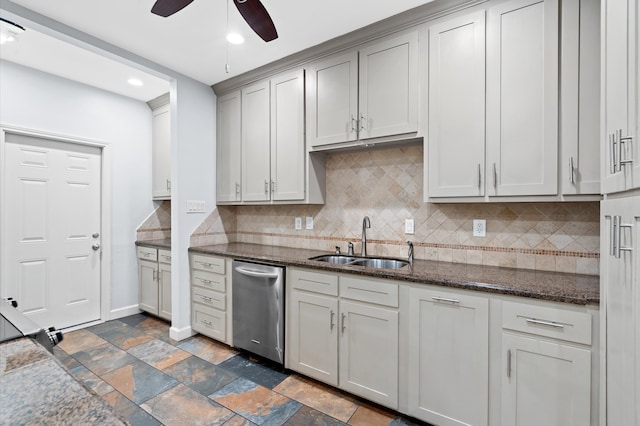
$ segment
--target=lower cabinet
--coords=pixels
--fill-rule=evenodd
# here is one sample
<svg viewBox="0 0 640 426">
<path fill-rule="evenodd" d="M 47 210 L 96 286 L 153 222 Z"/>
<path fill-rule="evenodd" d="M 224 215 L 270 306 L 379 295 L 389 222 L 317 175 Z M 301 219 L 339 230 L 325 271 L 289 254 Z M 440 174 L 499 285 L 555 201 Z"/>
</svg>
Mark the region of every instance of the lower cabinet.
<svg viewBox="0 0 640 426">
<path fill-rule="evenodd" d="M 471 296 L 465 293 L 454 293 L 433 289 L 410 288 L 409 292 L 410 298 L 409 313 L 409 415 L 436 425 L 488 425 L 489 333 L 489 301 L 487 297 Z"/>
<path fill-rule="evenodd" d="M 397 284 L 373 279 L 352 278 L 303 270 L 290 269 L 287 332 L 287 367 L 304 374 L 391 408 L 398 409 L 398 295 Z"/>
<path fill-rule="evenodd" d="M 548 307 L 536 307 L 524 304 L 505 302 L 503 308 L 502 357 L 502 424 L 523 426 L 546 425 L 573 426 L 593 424 L 591 416 L 592 344 L 592 319 L 589 314 Z"/>
<path fill-rule="evenodd" d="M 219 257 L 190 253 L 191 295 L 191 326 L 193 330 L 209 337 L 228 344 L 232 345 L 231 320 L 231 260 Z"/>
<path fill-rule="evenodd" d="M 171 253 L 169 250 L 140 246 L 137 248 L 138 266 L 139 296 L 139 309 L 168 320 L 171 320 Z"/>
<path fill-rule="evenodd" d="M 466 290 L 364 277 L 357 275 L 291 268 L 287 268 L 286 368 L 437 426 L 466 425 L 482 426 L 597 425 L 598 418 L 598 352 L 592 349 L 598 346 L 598 307 L 582 306 Z"/>
</svg>

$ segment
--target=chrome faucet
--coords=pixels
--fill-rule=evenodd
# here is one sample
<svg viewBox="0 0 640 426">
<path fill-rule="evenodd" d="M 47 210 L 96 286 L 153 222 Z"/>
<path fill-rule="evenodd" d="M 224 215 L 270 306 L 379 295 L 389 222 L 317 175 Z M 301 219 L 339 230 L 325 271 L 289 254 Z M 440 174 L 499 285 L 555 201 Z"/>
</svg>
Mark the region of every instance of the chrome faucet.
<svg viewBox="0 0 640 426">
<path fill-rule="evenodd" d="M 352 242 L 348 242 L 348 256 L 354 256 L 354 246 Z"/>
<path fill-rule="evenodd" d="M 414 249 L 413 244 L 411 241 L 407 241 L 408 247 L 408 261 L 411 268 L 413 266 L 414 254 Z"/>
<path fill-rule="evenodd" d="M 366 248 L 366 228 L 370 228 L 371 227 L 370 220 L 368 216 L 363 217 L 362 231 L 362 235 L 361 244 L 362 245 L 361 252 L 361 256 L 365 256 L 367 255 Z"/>
</svg>

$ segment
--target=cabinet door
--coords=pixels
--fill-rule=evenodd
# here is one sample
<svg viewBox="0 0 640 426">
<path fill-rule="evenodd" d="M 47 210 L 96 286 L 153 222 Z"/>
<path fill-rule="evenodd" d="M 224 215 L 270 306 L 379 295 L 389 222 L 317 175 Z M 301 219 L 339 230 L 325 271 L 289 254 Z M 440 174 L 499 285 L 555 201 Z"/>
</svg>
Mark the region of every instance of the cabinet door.
<svg viewBox="0 0 640 426">
<path fill-rule="evenodd" d="M 488 321 L 488 298 L 448 293 L 437 290 L 428 290 L 411 288 L 410 293 L 410 336 L 409 369 L 412 373 L 409 379 L 409 414 L 431 423 L 441 425 L 488 425 Z"/>
<path fill-rule="evenodd" d="M 340 329 L 339 386 L 343 389 L 393 409 L 398 409 L 398 312 L 393 310 L 340 300 Z"/>
<path fill-rule="evenodd" d="M 338 304 L 337 299 L 328 297 L 310 294 L 298 291 L 291 291 L 291 300 L 288 305 L 290 310 L 288 328 L 289 344 L 290 368 L 294 370 L 334 386 L 338 386 Z"/>
<path fill-rule="evenodd" d="M 305 153 L 304 130 L 304 70 L 280 76 L 271 80 L 271 182 L 272 200 L 303 200 L 305 196 Z"/>
<path fill-rule="evenodd" d="M 146 311 L 155 315 L 158 315 L 158 283 L 157 279 L 158 273 L 158 263 L 145 260 L 139 259 L 138 268 L 139 296 L 139 309 Z"/>
<path fill-rule="evenodd" d="M 418 37 L 417 32 L 413 32 L 382 41 L 359 50 L 359 138 L 363 139 L 397 135 L 406 133 L 417 132 L 418 126 Z"/>
<path fill-rule="evenodd" d="M 241 173 L 241 96 L 240 91 L 236 91 L 227 95 L 219 97 L 217 103 L 217 183 L 217 187 L 216 198 L 218 202 L 230 202 L 241 201 L 240 195 Z"/>
<path fill-rule="evenodd" d="M 242 201 L 264 201 L 270 199 L 270 116 L 269 111 L 270 105 L 269 82 L 265 81 L 246 88 L 242 90 L 242 183 Z"/>
<path fill-rule="evenodd" d="M 171 301 L 171 265 L 169 264 L 160 263 L 158 266 L 158 288 L 159 292 L 158 297 L 158 315 L 163 318 L 171 321 L 171 314 L 172 310 Z"/>
<path fill-rule="evenodd" d="M 562 8 L 561 54 L 560 75 L 561 159 L 559 167 L 559 177 L 563 195 L 600 194 L 600 15 L 600 0 L 582 0 L 563 3 Z"/>
<path fill-rule="evenodd" d="M 170 105 L 167 104 L 153 110 L 152 141 L 152 150 L 153 154 L 152 165 L 152 183 L 153 181 L 152 195 L 154 199 L 170 199 L 171 193 L 171 145 L 170 122 Z"/>
<path fill-rule="evenodd" d="M 639 257 L 640 245 L 637 240 L 640 236 L 640 197 L 634 197 L 601 202 L 601 305 L 605 311 L 602 316 L 606 322 L 606 336 L 603 340 L 605 354 L 601 368 L 606 371 L 606 413 L 607 423 L 613 425 L 634 424 L 639 415 L 637 400 L 640 396 L 640 380 L 632 374 L 640 371 L 640 314 Z M 618 254 L 617 246 L 621 248 Z"/>
<path fill-rule="evenodd" d="M 602 41 L 603 97 L 602 101 L 604 125 L 601 155 L 603 159 L 602 168 L 602 193 L 611 193 L 640 186 L 640 149 L 638 137 L 638 112 L 636 108 L 638 95 L 638 82 L 639 74 L 637 69 L 638 41 L 636 37 L 638 22 L 638 0 L 602 0 L 602 25 L 603 36 Z M 633 139 L 621 143 L 620 137 Z M 632 164 L 620 162 L 632 160 Z"/>
<path fill-rule="evenodd" d="M 307 141 L 310 147 L 322 146 L 337 143 L 357 140 L 358 100 L 358 57 L 356 51 L 345 55 L 336 56 L 324 61 L 315 63 L 308 69 L 306 85 L 307 103 Z"/>
<path fill-rule="evenodd" d="M 485 109 L 485 21 L 484 11 L 448 20 L 433 26 L 429 29 L 429 88 L 428 197 L 479 196 L 484 195 Z"/>
<path fill-rule="evenodd" d="M 487 156 L 489 196 L 557 195 L 558 145 L 558 45 L 559 24 L 557 0 L 512 0 L 489 9 L 487 23 Z"/>
<path fill-rule="evenodd" d="M 503 345 L 502 396 L 502 425 L 533 426 L 547 425 L 568 426 L 582 426 L 591 424 L 590 416 L 591 382 L 591 354 L 589 350 L 503 333 L 502 340 Z"/>
</svg>

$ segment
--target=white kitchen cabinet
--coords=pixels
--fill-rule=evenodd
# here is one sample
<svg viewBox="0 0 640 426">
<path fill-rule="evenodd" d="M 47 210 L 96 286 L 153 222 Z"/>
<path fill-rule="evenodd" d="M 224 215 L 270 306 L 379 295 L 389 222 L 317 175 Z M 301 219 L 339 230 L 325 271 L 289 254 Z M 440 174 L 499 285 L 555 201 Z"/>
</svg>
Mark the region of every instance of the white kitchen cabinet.
<svg viewBox="0 0 640 426">
<path fill-rule="evenodd" d="M 311 149 L 325 149 L 331 145 L 367 140 L 367 143 L 374 143 L 376 138 L 417 136 L 418 128 L 418 35 L 416 30 L 399 35 L 395 35 L 363 46 L 357 51 L 325 59 L 310 66 L 307 87 L 308 112 L 307 116 L 308 140 Z"/>
<path fill-rule="evenodd" d="M 217 98 L 217 137 L 216 141 L 217 153 L 217 176 L 216 200 L 220 203 L 241 201 L 241 146 L 242 142 L 241 101 L 241 92 L 238 90 Z"/>
<path fill-rule="evenodd" d="M 391 408 L 398 409 L 398 339 L 399 334 L 398 311 L 398 284 L 379 280 L 357 278 L 341 275 L 289 268 L 289 296 L 287 300 L 287 367 L 304 374 Z"/>
<path fill-rule="evenodd" d="M 559 6 L 557 0 L 511 0 L 488 8 L 487 22 L 487 108 L 486 115 L 488 196 L 515 196 L 556 195 L 558 191 L 558 116 Z"/>
<path fill-rule="evenodd" d="M 429 197 L 449 197 L 484 196 L 485 157 L 485 11 L 473 13 L 443 20 L 429 28 L 429 126 L 426 152 Z"/>
<path fill-rule="evenodd" d="M 600 194 L 600 15 L 600 0 L 581 0 L 562 3 L 561 11 L 560 68 L 560 115 L 561 119 L 559 176 L 562 193 L 567 200 L 576 195 Z"/>
<path fill-rule="evenodd" d="M 138 265 L 139 309 L 168 320 L 171 320 L 171 255 L 169 250 L 158 249 L 150 247 L 140 246 L 137 249 Z"/>
<path fill-rule="evenodd" d="M 640 123 L 638 103 L 638 92 L 640 84 L 640 72 L 638 68 L 640 37 L 638 33 L 638 24 L 640 20 L 640 12 L 637 0 L 602 0 L 602 97 L 603 115 L 601 148 L 601 155 L 604 160 L 602 167 L 602 192 L 608 194 L 640 187 L 640 142 L 638 138 L 638 127 Z"/>
<path fill-rule="evenodd" d="M 163 97 L 166 103 L 153 109 L 152 128 L 152 195 L 154 200 L 166 200 L 171 198 L 171 143 L 170 120 L 170 108 L 168 96 Z"/>
<path fill-rule="evenodd" d="M 640 423 L 640 265 L 640 195 L 630 197 L 603 201 L 601 205 L 601 304 L 605 326 L 601 329 L 606 336 L 602 342 L 604 355 L 601 366 L 606 375 L 601 399 L 607 403 L 603 407 L 605 423 L 611 425 L 630 425 Z"/>
<path fill-rule="evenodd" d="M 242 155 L 242 201 L 266 201 L 270 199 L 270 90 L 269 81 L 263 81 L 242 89 Z"/>
<path fill-rule="evenodd" d="M 231 259 L 194 253 L 190 253 L 191 297 L 191 329 L 213 339 L 232 345 L 231 315 L 232 311 L 231 300 L 231 269 Z"/>
<path fill-rule="evenodd" d="M 444 425 L 488 425 L 489 365 L 489 298 L 458 292 L 453 293 L 430 287 L 429 288 L 410 288 L 409 325 L 409 397 L 408 406 L 410 415 L 433 424 Z"/>
<path fill-rule="evenodd" d="M 502 361 L 501 376 L 502 390 L 502 425 L 542 425 L 573 426 L 598 424 L 591 419 L 592 383 L 592 318 L 589 313 L 553 307 L 509 302 L 503 302 Z"/>
<path fill-rule="evenodd" d="M 271 92 L 271 179 L 270 184 L 272 201 L 292 201 L 305 199 L 305 151 L 304 94 L 304 69 L 272 78 L 270 82 Z"/>
</svg>

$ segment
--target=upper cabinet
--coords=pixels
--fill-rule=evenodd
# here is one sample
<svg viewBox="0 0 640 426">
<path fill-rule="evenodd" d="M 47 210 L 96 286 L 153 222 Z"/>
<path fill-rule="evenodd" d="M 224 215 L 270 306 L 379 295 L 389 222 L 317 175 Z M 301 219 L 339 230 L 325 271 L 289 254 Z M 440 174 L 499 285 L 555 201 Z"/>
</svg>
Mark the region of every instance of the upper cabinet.
<svg viewBox="0 0 640 426">
<path fill-rule="evenodd" d="M 148 102 L 152 109 L 152 196 L 154 200 L 167 200 L 171 198 L 171 145 L 170 122 L 170 107 L 168 94 L 167 94 Z"/>
<path fill-rule="evenodd" d="M 241 162 L 241 94 L 239 90 L 223 96 L 220 96 L 217 101 L 217 112 L 218 116 L 217 125 L 217 198 L 218 202 L 235 202 L 241 200 L 241 169 L 239 166 Z"/>
<path fill-rule="evenodd" d="M 319 183 L 323 176 L 323 163 L 307 155 L 304 134 L 304 69 L 285 73 L 246 86 L 218 98 L 217 202 L 221 204 L 268 203 L 317 203 L 323 201 L 323 185 Z"/>
<path fill-rule="evenodd" d="M 445 19 L 429 28 L 429 116 L 428 137 L 425 149 L 428 178 L 428 193 L 430 197 L 451 197 L 484 196 L 485 112 L 485 12 L 481 11 L 454 18 Z"/>
<path fill-rule="evenodd" d="M 488 181 L 486 186 L 489 196 L 555 195 L 558 191 L 557 181 L 558 135 L 558 74 L 559 6 L 557 0 L 514 0 L 489 8 L 487 21 L 487 116 L 486 120 Z"/>
<path fill-rule="evenodd" d="M 599 195 L 598 109 L 599 101 L 599 57 L 593 43 L 598 44 L 598 0 L 583 0 L 569 3 L 560 8 L 558 0 L 511 0 L 443 18 L 429 25 L 428 110 L 428 137 L 425 143 L 425 199 L 432 201 L 556 201 L 574 199 L 596 199 Z"/>
<path fill-rule="evenodd" d="M 606 194 L 623 191 L 640 187 L 640 143 L 638 139 L 638 130 L 640 109 L 636 103 L 640 74 L 638 68 L 638 35 L 639 9 L 637 0 L 602 0 L 602 34 L 603 108 L 603 128 L 601 137 L 602 175 L 602 192 Z"/>
<path fill-rule="evenodd" d="M 312 64 L 309 68 L 307 87 L 307 140 L 311 150 L 321 150 L 352 145 L 365 140 L 370 144 L 400 138 L 416 137 L 418 130 L 418 34 L 416 30 L 365 45 L 357 51 L 332 57 Z"/>
</svg>

